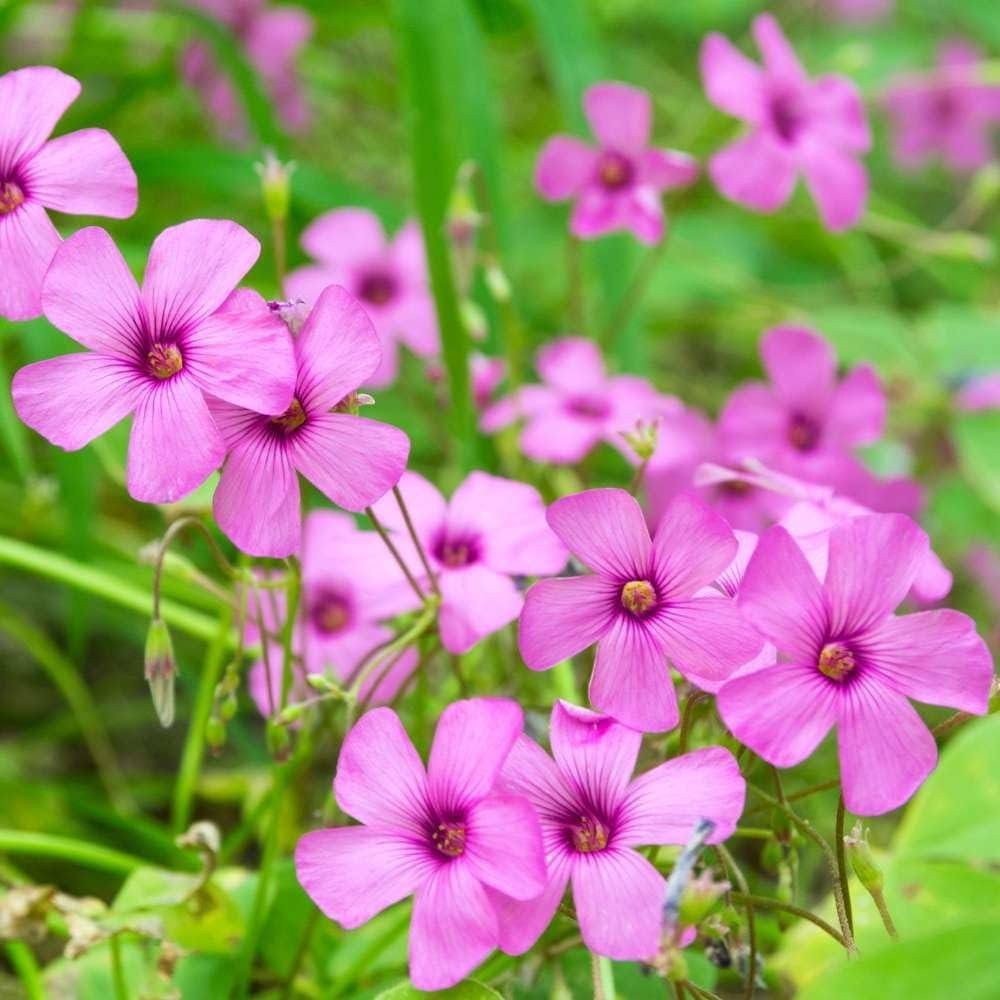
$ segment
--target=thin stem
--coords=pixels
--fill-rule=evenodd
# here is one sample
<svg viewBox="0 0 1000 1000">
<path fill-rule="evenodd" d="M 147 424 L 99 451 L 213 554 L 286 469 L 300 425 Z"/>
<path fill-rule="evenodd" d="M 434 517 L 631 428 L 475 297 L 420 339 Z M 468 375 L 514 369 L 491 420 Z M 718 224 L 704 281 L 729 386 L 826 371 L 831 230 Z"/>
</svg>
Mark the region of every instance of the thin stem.
<svg viewBox="0 0 1000 1000">
<path fill-rule="evenodd" d="M 320 913 L 319 909 L 313 905 L 300 939 L 281 994 L 282 1000 L 288 1000 L 292 997 L 294 982 L 308 950 L 310 940 L 317 924 Z"/>
<path fill-rule="evenodd" d="M 868 890 L 877 908 L 886 931 L 890 938 L 894 940 L 898 940 L 899 936 L 886 902 L 882 888 L 877 888 Z"/>
<path fill-rule="evenodd" d="M 212 556 L 224 574 L 230 577 L 234 576 L 236 572 L 223 553 L 209 530 L 196 515 L 184 515 L 170 524 L 160 541 L 155 562 L 153 584 L 153 618 L 160 618 L 160 589 L 164 558 L 170 544 L 179 533 L 188 527 L 196 527 L 208 543 Z"/>
<path fill-rule="evenodd" d="M 296 563 L 294 570 L 288 574 L 288 584 L 286 594 L 286 616 L 282 636 L 282 653 L 283 657 L 280 706 L 282 711 L 287 704 L 293 681 L 293 654 L 294 639 L 300 592 L 299 570 Z"/>
<path fill-rule="evenodd" d="M 118 934 L 112 934 L 109 939 L 109 943 L 112 977 L 116 1000 L 128 1000 L 129 995 L 123 968 L 120 938 Z"/>
<path fill-rule="evenodd" d="M 786 799 L 778 769 L 772 765 L 771 768 L 777 798 L 782 805 L 787 806 L 787 799 Z"/>
<path fill-rule="evenodd" d="M 737 827 L 733 832 L 732 836 L 740 837 L 748 839 L 753 839 L 768 840 L 775 836 L 774 831 L 763 828 Z"/>
<path fill-rule="evenodd" d="M 399 566 L 413 591 L 422 603 L 426 599 L 424 594 L 409 568 L 371 507 L 366 507 L 365 512 L 373 526 Z"/>
<path fill-rule="evenodd" d="M 932 734 L 936 739 L 949 733 L 965 724 L 976 717 L 968 713 L 959 711 L 955 713 L 936 725 L 932 730 Z"/>
<path fill-rule="evenodd" d="M 852 905 L 847 871 L 844 828 L 845 824 L 845 806 L 842 792 L 838 797 L 835 827 L 835 839 L 838 873 L 844 897 L 844 905 L 848 927 L 853 935 L 854 930 Z"/>
<path fill-rule="evenodd" d="M 689 980 L 683 980 L 677 985 L 682 985 L 696 997 L 700 1000 L 721 1000 L 718 994 L 697 985 Z"/>
<path fill-rule="evenodd" d="M 276 277 L 280 297 L 284 297 L 285 282 L 287 270 L 286 231 L 285 219 L 281 218 L 274 218 L 271 225 Z"/>
<path fill-rule="evenodd" d="M 655 272 L 668 241 L 664 238 L 648 251 L 605 329 L 602 340 L 605 347 L 610 347 L 620 331 L 627 327 L 633 313 L 640 303 Z"/>
<path fill-rule="evenodd" d="M 700 702 L 709 697 L 707 693 L 693 690 L 686 699 L 680 731 L 678 747 L 678 753 L 682 754 L 686 752 L 690 731 L 694 716 L 694 710 Z"/>
<path fill-rule="evenodd" d="M 437 578 L 430 564 L 426 553 L 414 526 L 401 492 L 397 486 L 393 486 L 393 493 L 405 523 L 408 532 L 412 540 L 429 581 L 432 589 L 437 596 L 441 596 Z"/>
<path fill-rule="evenodd" d="M 745 897 L 742 901 L 746 912 L 749 943 L 749 954 L 747 980 L 745 996 L 748 1000 L 752 1000 L 755 994 L 757 969 L 757 953 L 756 928 L 753 898 L 750 894 L 748 884 L 738 864 L 725 846 L 721 843 L 714 845 L 716 851 L 738 886 L 741 894 Z M 732 892 L 734 899 L 737 894 Z"/>
<path fill-rule="evenodd" d="M 803 799 L 817 793 L 839 787 L 840 783 L 840 779 L 833 779 L 786 795 L 786 804 Z M 770 806 L 764 805 L 758 805 L 744 812 L 744 817 L 748 817 L 757 813 L 765 811 Z"/>
<path fill-rule="evenodd" d="M 591 965 L 594 1000 L 615 1000 L 615 992 L 613 971 L 610 960 L 591 952 Z"/>
<path fill-rule="evenodd" d="M 635 472 L 628 488 L 629 493 L 637 497 L 641 488 L 643 481 L 649 462 L 649 458 L 643 458 Z"/>
<path fill-rule="evenodd" d="M 734 892 L 730 894 L 733 901 L 751 905 L 755 908 L 777 910 L 784 911 L 811 922 L 829 935 L 843 947 L 846 947 L 846 941 L 836 928 L 812 912 L 792 904 L 767 897 L 746 894 L 742 892 Z"/>
</svg>

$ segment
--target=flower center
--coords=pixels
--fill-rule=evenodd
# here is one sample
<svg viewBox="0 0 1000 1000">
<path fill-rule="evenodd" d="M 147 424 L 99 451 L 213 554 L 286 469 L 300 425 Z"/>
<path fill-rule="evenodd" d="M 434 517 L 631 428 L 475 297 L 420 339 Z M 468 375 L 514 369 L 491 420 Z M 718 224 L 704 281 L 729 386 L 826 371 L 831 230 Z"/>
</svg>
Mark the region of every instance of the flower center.
<svg viewBox="0 0 1000 1000">
<path fill-rule="evenodd" d="M 813 450 L 818 443 L 820 435 L 820 428 L 816 421 L 802 413 L 794 413 L 790 418 L 787 431 L 787 438 L 790 444 L 799 451 L 807 452 Z"/>
<path fill-rule="evenodd" d="M 597 167 L 598 177 L 602 185 L 609 190 L 619 190 L 629 185 L 632 181 L 634 172 L 630 160 L 621 154 L 613 151 L 607 151 L 602 154 Z"/>
<path fill-rule="evenodd" d="M 327 634 L 333 634 L 339 632 L 348 624 L 350 617 L 350 611 L 347 601 L 339 594 L 332 592 L 325 591 L 320 593 L 311 605 L 310 616 L 315 627 L 321 632 Z"/>
<path fill-rule="evenodd" d="M 959 105 L 954 93 L 950 87 L 941 87 L 935 91 L 931 104 L 931 116 L 938 125 L 943 127 L 951 124 L 958 115 Z"/>
<path fill-rule="evenodd" d="M 609 832 L 606 826 L 598 820 L 592 817 L 580 817 L 579 822 L 572 826 L 569 831 L 571 843 L 575 850 L 582 853 L 594 853 L 604 850 L 607 846 L 609 838 Z"/>
<path fill-rule="evenodd" d="M 12 181 L 0 181 L 0 216 L 8 214 L 12 212 L 22 204 L 24 200 L 24 192 L 18 184 Z"/>
<path fill-rule="evenodd" d="M 796 95 L 788 93 L 777 94 L 772 98 L 770 110 L 772 125 L 782 140 L 789 143 L 794 142 L 798 136 L 805 119 L 800 101 Z"/>
<path fill-rule="evenodd" d="M 842 681 L 856 668 L 856 664 L 853 652 L 842 644 L 832 643 L 824 646 L 819 656 L 817 667 L 824 676 L 839 682 Z"/>
<path fill-rule="evenodd" d="M 629 612 L 638 617 L 645 616 L 653 609 L 657 601 L 657 594 L 652 584 L 646 580 L 635 580 L 625 583 L 622 589 L 620 598 L 622 606 Z"/>
<path fill-rule="evenodd" d="M 387 304 L 396 295 L 396 282 L 393 276 L 387 272 L 378 270 L 367 273 L 362 277 L 359 288 L 359 297 L 367 303 L 379 306 Z"/>
<path fill-rule="evenodd" d="M 451 568 L 456 568 L 469 565 L 479 560 L 481 554 L 479 540 L 472 536 L 458 536 L 450 537 L 443 534 L 433 547 L 433 553 L 436 559 L 444 566 Z"/>
<path fill-rule="evenodd" d="M 270 417 L 270 423 L 288 435 L 300 427 L 306 422 L 306 414 L 301 403 L 297 398 L 293 398 L 291 405 L 282 414 Z"/>
<path fill-rule="evenodd" d="M 448 857 L 458 857 L 464 853 L 466 841 L 466 829 L 465 824 L 451 821 L 440 822 L 432 834 L 432 840 L 435 847 L 440 853 Z"/>
<path fill-rule="evenodd" d="M 580 395 L 570 397 L 566 404 L 568 411 L 576 416 L 593 419 L 604 419 L 609 416 L 611 409 L 609 402 L 600 396 L 594 395 Z"/>
<path fill-rule="evenodd" d="M 183 369 L 183 357 L 177 345 L 158 343 L 153 344 L 147 355 L 147 361 L 150 372 L 158 379 L 165 380 L 172 377 Z"/>
</svg>

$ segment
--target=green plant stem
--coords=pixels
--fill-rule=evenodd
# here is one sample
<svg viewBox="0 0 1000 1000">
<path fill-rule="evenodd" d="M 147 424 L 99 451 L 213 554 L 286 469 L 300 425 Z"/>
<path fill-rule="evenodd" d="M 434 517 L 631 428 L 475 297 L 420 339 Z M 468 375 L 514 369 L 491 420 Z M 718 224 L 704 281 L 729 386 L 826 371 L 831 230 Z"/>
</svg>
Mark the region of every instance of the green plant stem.
<svg viewBox="0 0 1000 1000">
<path fill-rule="evenodd" d="M 840 787 L 840 779 L 833 779 L 786 795 L 786 803 L 794 802 L 818 793 Z M 770 807 L 766 805 L 758 805 L 744 812 L 744 818 L 764 811 Z"/>
<path fill-rule="evenodd" d="M 602 339 L 605 349 L 611 348 L 620 330 L 625 330 L 642 300 L 666 247 L 667 240 L 665 235 L 657 244 L 649 249 L 606 327 Z"/>
<path fill-rule="evenodd" d="M 932 730 L 932 735 L 937 738 L 945 735 L 960 727 L 976 717 L 968 713 L 959 711 L 955 713 L 936 725 Z"/>
<path fill-rule="evenodd" d="M 112 934 L 109 939 L 109 949 L 113 984 L 116 1000 L 129 1000 L 129 995 L 122 960 L 120 936 L 116 934 Z"/>
<path fill-rule="evenodd" d="M 898 940 L 899 936 L 881 888 L 869 889 L 869 891 L 876 906 L 886 931 L 890 938 L 894 940 Z"/>
<path fill-rule="evenodd" d="M 753 1000 L 756 988 L 757 962 L 757 951 L 755 909 L 746 879 L 736 861 L 726 847 L 722 843 L 714 845 L 715 849 L 725 866 L 729 870 L 743 897 L 743 904 L 746 912 L 749 943 L 749 954 L 747 980 L 745 995 L 746 1000 Z"/>
<path fill-rule="evenodd" d="M 295 980 L 301 967 L 308 949 L 311 938 L 317 924 L 320 913 L 319 909 L 313 906 L 298 944 L 281 995 L 283 1000 L 291 1000 Z"/>
<path fill-rule="evenodd" d="M 280 298 L 285 296 L 285 284 L 287 268 L 286 225 L 284 218 L 274 218 L 272 222 L 272 238 L 275 266 L 275 274 Z"/>
<path fill-rule="evenodd" d="M 300 571 L 296 562 L 293 572 L 289 573 L 286 595 L 286 602 L 285 621 L 282 633 L 282 674 L 280 707 L 282 711 L 288 703 L 288 699 L 293 683 L 293 676 L 294 640 L 301 586 L 300 581 Z"/>
<path fill-rule="evenodd" d="M 126 875 L 148 863 L 141 859 L 116 850 L 61 836 L 42 833 L 0 829 L 0 854 L 6 854 L 53 858 L 87 867 L 122 875 Z"/>
<path fill-rule="evenodd" d="M 591 961 L 593 992 L 594 1000 L 615 1000 L 615 990 L 613 970 L 610 960 L 591 952 Z"/>
<path fill-rule="evenodd" d="M 694 710 L 699 703 L 709 697 L 707 693 L 693 690 L 686 699 L 680 731 L 678 746 L 678 753 L 683 754 L 686 750 L 694 715 Z"/>
<path fill-rule="evenodd" d="M 410 569 L 396 547 L 388 533 L 375 514 L 371 507 L 366 507 L 365 512 L 379 536 L 390 552 L 416 596 L 423 602 L 426 598 Z"/>
<path fill-rule="evenodd" d="M 773 830 L 762 828 L 738 827 L 733 832 L 732 836 L 750 839 L 756 839 L 765 840 L 772 839 L 775 835 Z"/>
<path fill-rule="evenodd" d="M 836 928 L 812 912 L 792 904 L 773 899 L 739 892 L 732 892 L 731 897 L 733 901 L 759 909 L 779 910 L 793 914 L 814 924 L 829 935 L 842 946 L 846 948 L 846 941 Z"/>
<path fill-rule="evenodd" d="M 835 841 L 838 872 L 844 898 L 844 906 L 847 923 L 852 935 L 854 931 L 853 914 L 846 860 L 845 839 L 845 806 L 842 791 L 838 798 L 835 826 Z"/>
<path fill-rule="evenodd" d="M 684 980 L 678 985 L 682 985 L 696 997 L 700 1000 L 721 1000 L 718 994 L 697 985 L 689 980 Z"/>
<path fill-rule="evenodd" d="M 424 569 L 433 592 L 440 598 L 441 594 L 436 574 L 431 566 L 421 541 L 416 531 L 402 494 L 397 485 L 392 488 L 393 494 L 404 520 L 408 532 L 417 552 Z"/>
<path fill-rule="evenodd" d="M 28 1000 L 46 1000 L 46 992 L 40 971 L 32 949 L 24 942 L 17 939 L 6 942 L 7 956 L 24 989 Z"/>
</svg>

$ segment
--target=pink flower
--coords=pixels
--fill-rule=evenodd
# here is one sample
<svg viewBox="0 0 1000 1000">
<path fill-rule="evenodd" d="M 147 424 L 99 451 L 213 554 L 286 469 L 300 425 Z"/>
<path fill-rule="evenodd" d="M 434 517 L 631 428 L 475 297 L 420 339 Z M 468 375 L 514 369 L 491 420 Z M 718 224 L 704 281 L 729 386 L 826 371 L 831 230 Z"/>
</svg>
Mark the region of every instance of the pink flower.
<svg viewBox="0 0 1000 1000">
<path fill-rule="evenodd" d="M 466 652 L 481 639 L 517 619 L 524 601 L 512 577 L 518 575 L 537 576 L 560 572 L 567 560 L 566 550 L 546 523 L 544 503 L 538 491 L 529 485 L 479 472 L 472 472 L 455 491 L 449 503 L 433 485 L 415 472 L 406 472 L 399 485 L 422 546 L 435 573 L 442 596 L 439 618 L 441 639 L 446 650 L 456 654 Z M 406 555 L 409 566 L 427 593 L 430 585 L 414 552 L 405 537 L 405 523 L 394 497 L 386 497 L 374 507 L 377 517 L 399 535 L 398 546 Z"/>
<path fill-rule="evenodd" d="M 599 349 L 592 341 L 576 337 L 566 337 L 552 341 L 539 350 L 535 363 L 543 384 L 524 386 L 515 393 L 493 404 L 483 413 L 480 426 L 485 433 L 493 433 L 521 418 L 526 421 L 520 437 L 521 448 L 528 457 L 540 462 L 571 464 L 580 461 L 602 440 L 627 453 L 621 432 L 632 430 L 637 420 L 679 414 L 684 409 L 678 400 L 658 393 L 646 379 L 629 375 L 608 376 Z"/>
<path fill-rule="evenodd" d="M 959 409 L 969 412 L 983 410 L 1000 409 L 1000 370 L 968 379 L 956 395 L 956 403 Z"/>
<path fill-rule="evenodd" d="M 519 648 L 529 669 L 544 670 L 598 642 L 589 696 L 594 707 L 640 731 L 664 731 L 676 725 L 679 712 L 666 660 L 696 684 L 716 684 L 760 651 L 762 641 L 740 615 L 734 603 L 724 596 L 702 596 L 699 592 L 714 581 L 733 560 L 738 544 L 729 526 L 702 502 L 691 495 L 680 495 L 667 507 L 652 540 L 637 501 L 622 489 L 594 489 L 560 499 L 548 508 L 548 523 L 573 554 L 594 572 L 590 575 L 541 581 L 529 588 L 520 622 Z"/>
<path fill-rule="evenodd" d="M 400 341 L 420 357 L 434 357 L 440 349 L 435 307 L 429 287 L 422 234 L 417 221 L 406 222 L 390 244 L 377 217 L 366 209 L 345 208 L 332 211 L 314 220 L 301 235 L 302 248 L 319 263 L 299 268 L 289 274 L 286 284 L 289 294 L 313 303 L 328 284 L 341 284 L 360 301 L 373 322 L 383 348 L 382 364 L 365 385 L 374 388 L 385 387 L 395 380 L 398 368 L 397 345 Z"/>
<path fill-rule="evenodd" d="M 129 492 L 136 500 L 159 503 L 176 501 L 201 484 L 222 462 L 226 448 L 205 397 L 261 411 L 279 411 L 290 403 L 294 377 L 293 349 L 286 329 L 270 313 L 262 297 L 248 290 L 232 291 L 259 255 L 259 243 L 245 229 L 229 221 L 195 220 L 164 230 L 153 242 L 141 291 L 110 236 L 102 228 L 84 228 L 59 246 L 47 273 L 41 300 L 46 318 L 89 350 L 27 365 L 14 376 L 12 393 L 20 419 L 58 446 L 76 451 L 132 413 L 127 479 Z"/>
<path fill-rule="evenodd" d="M 770 528 L 761 538 L 743 580 L 738 599 L 741 610 L 784 656 L 784 661 L 724 683 L 716 699 L 723 720 L 736 737 L 776 767 L 791 767 L 808 757 L 833 726 L 837 726 L 842 788 L 847 809 L 858 815 L 881 814 L 904 803 L 934 767 L 937 755 L 935 740 L 907 699 L 911 697 L 973 713 L 985 713 L 993 670 L 990 654 L 969 617 L 947 609 L 900 616 L 891 614 L 906 595 L 928 551 L 928 538 L 908 517 L 892 514 L 849 519 L 830 530 L 828 567 L 822 584 L 799 547 L 783 527 Z"/>
<path fill-rule="evenodd" d="M 477 409 L 482 410 L 492 403 L 497 389 L 505 377 L 507 366 L 501 358 L 489 357 L 478 352 L 470 354 L 470 373 L 473 402 Z"/>
<path fill-rule="evenodd" d="M 841 21 L 856 24 L 867 24 L 878 20 L 886 16 L 893 10 L 894 0 L 821 0 L 822 5 L 830 16 Z"/>
<path fill-rule="evenodd" d="M 382 910 L 413 894 L 414 898 L 409 947 L 411 983 L 419 990 L 447 989 L 475 968 L 499 943 L 500 933 L 495 901 L 488 889 L 522 901 L 537 896 L 545 886 L 546 872 L 539 820 L 527 798 L 494 789 L 501 767 L 522 730 L 523 716 L 519 706 L 507 700 L 477 699 L 450 704 L 440 717 L 426 770 L 394 711 L 383 707 L 367 713 L 346 736 L 333 785 L 338 806 L 363 825 L 309 832 L 299 840 L 294 859 L 300 883 L 322 912 L 349 930 L 361 926 Z"/>
<path fill-rule="evenodd" d="M 662 238 L 664 222 L 661 192 L 694 183 L 698 173 L 696 160 L 684 153 L 650 146 L 652 103 L 647 92 L 615 81 L 592 85 L 585 93 L 583 103 L 588 123 L 599 144 L 597 149 L 569 135 L 553 135 L 542 149 L 536 167 L 535 184 L 542 197 L 550 201 L 575 200 L 570 222 L 571 233 L 583 239 L 594 238 L 615 230 L 628 229 L 643 243 L 655 244 Z"/>
<path fill-rule="evenodd" d="M 255 556 L 283 557 L 298 551 L 301 531 L 299 472 L 336 505 L 357 512 L 374 502 L 398 482 L 408 459 L 409 439 L 394 426 L 335 410 L 378 367 L 382 356 L 377 336 L 364 310 L 343 288 L 331 286 L 321 294 L 294 343 L 295 366 L 294 391 L 285 406 L 272 408 L 269 416 L 226 402 L 212 402 L 212 411 L 221 430 L 229 453 L 212 506 L 217 524 L 240 549 Z"/>
<path fill-rule="evenodd" d="M 0 316 L 16 321 L 40 316 L 43 278 L 61 239 L 46 213 L 46 208 L 66 213 L 124 218 L 134 214 L 137 203 L 137 177 L 113 136 L 101 129 L 84 129 L 47 141 L 57 121 L 81 91 L 80 82 L 52 67 L 38 66 L 11 71 L 0 77 L 0 257 Z"/>
<path fill-rule="evenodd" d="M 810 81 L 775 19 L 766 13 L 754 18 L 753 34 L 763 57 L 763 67 L 755 65 L 720 34 L 707 35 L 700 53 L 701 70 L 707 96 L 714 105 L 749 124 L 749 133 L 713 156 L 708 166 L 712 180 L 725 197 L 758 212 L 774 212 L 789 200 L 800 172 L 817 205 L 824 225 L 831 230 L 843 230 L 855 224 L 864 211 L 868 186 L 867 175 L 857 156 L 869 150 L 871 139 L 862 101 L 852 80 L 831 74 Z"/>
<path fill-rule="evenodd" d="M 930 74 L 914 75 L 896 82 L 885 93 L 883 102 L 892 122 L 894 158 L 904 167 L 915 169 L 937 153 L 949 167 L 956 172 L 972 171 L 990 162 L 993 157 L 992 130 L 1000 120 L 1000 86 L 978 81 L 976 68 L 982 56 L 976 47 L 958 39 L 940 45 L 938 67 Z"/>
<path fill-rule="evenodd" d="M 549 876 L 544 892 L 527 902 L 491 893 L 500 917 L 500 948 L 511 954 L 521 954 L 531 947 L 550 922 L 570 883 L 583 942 L 590 951 L 619 960 L 649 960 L 657 954 L 661 942 L 665 880 L 636 849 L 639 845 L 686 844 L 699 821 L 706 818 L 716 824 L 708 843 L 723 841 L 732 834 L 744 805 L 745 784 L 733 755 L 721 747 L 704 748 L 668 761 L 631 780 L 641 743 L 641 734 L 607 717 L 558 701 L 552 710 L 550 732 L 554 761 L 532 740 L 520 735 L 501 771 L 500 787 L 508 793 L 527 796 L 539 814 Z"/>
</svg>

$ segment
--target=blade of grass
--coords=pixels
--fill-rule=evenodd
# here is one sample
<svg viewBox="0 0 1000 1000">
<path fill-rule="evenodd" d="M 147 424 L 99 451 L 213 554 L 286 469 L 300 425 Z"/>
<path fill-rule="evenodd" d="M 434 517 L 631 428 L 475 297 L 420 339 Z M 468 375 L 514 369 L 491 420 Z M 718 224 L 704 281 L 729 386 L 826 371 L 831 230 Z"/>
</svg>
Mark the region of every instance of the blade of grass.
<svg viewBox="0 0 1000 1000">
<path fill-rule="evenodd" d="M 11 381 L 11 376 L 1 352 L 0 355 L 0 381 L 4 388 L 0 395 L 0 434 L 13 466 L 22 483 L 27 483 L 35 475 L 26 430 L 14 411 L 9 388 Z"/>
<path fill-rule="evenodd" d="M 35 832 L 0 829 L 0 853 L 57 859 L 121 875 L 126 875 L 148 863 L 141 859 L 120 851 L 66 837 Z"/>
</svg>

